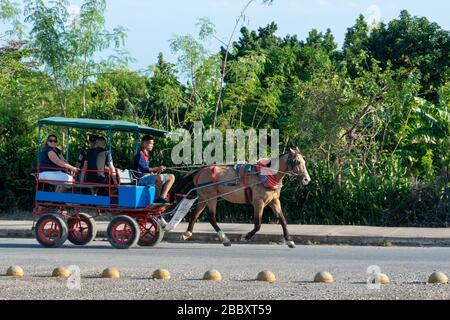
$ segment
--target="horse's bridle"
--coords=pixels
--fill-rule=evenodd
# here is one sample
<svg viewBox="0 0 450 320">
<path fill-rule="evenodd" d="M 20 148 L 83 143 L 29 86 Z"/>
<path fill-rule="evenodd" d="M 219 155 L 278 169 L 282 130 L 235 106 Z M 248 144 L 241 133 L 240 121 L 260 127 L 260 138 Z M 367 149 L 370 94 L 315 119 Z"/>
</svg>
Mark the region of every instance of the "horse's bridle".
<svg viewBox="0 0 450 320">
<path fill-rule="evenodd" d="M 297 177 L 302 175 L 294 171 L 294 167 L 295 169 L 300 163 L 301 162 L 297 159 L 293 158 L 293 154 L 291 153 L 290 152 L 288 158 L 287 163 L 287 167 L 288 171 L 286 172 L 289 176 L 293 176 Z"/>
<path fill-rule="evenodd" d="M 300 174 L 295 172 L 294 169 L 296 167 L 300 164 L 300 161 L 296 159 L 293 158 L 292 153 L 289 153 L 287 163 L 287 167 L 288 171 L 287 172 L 283 172 L 278 170 L 277 172 L 283 173 L 289 176 L 294 177 L 298 177 L 302 175 Z M 273 161 L 270 161 L 267 166 L 270 167 L 271 167 L 271 162 Z"/>
</svg>

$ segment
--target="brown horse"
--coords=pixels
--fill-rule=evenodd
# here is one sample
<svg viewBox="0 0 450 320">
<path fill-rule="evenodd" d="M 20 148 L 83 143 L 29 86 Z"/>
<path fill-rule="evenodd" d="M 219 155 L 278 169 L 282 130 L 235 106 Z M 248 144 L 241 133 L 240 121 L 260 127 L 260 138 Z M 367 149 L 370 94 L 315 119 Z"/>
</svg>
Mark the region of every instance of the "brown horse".
<svg viewBox="0 0 450 320">
<path fill-rule="evenodd" d="M 281 207 L 280 198 L 281 188 L 266 188 L 259 176 L 256 168 L 252 167 L 248 174 L 238 174 L 233 166 L 221 165 L 213 165 L 189 173 L 184 177 L 180 181 L 174 189 L 174 193 L 180 190 L 193 180 L 195 188 L 202 185 L 207 186 L 197 191 L 199 200 L 189 224 L 188 228 L 181 237 L 182 240 L 186 240 L 192 236 L 194 226 L 201 213 L 208 207 L 209 221 L 218 234 L 219 238 L 225 246 L 231 246 L 231 242 L 217 224 L 216 219 L 216 207 L 218 199 L 222 198 L 229 202 L 237 204 L 243 204 L 250 203 L 254 208 L 254 229 L 245 236 L 245 240 L 250 240 L 260 230 L 263 212 L 264 208 L 269 205 L 277 216 L 282 227 L 285 241 L 290 248 L 294 248 L 295 245 L 291 238 L 287 229 L 287 223 Z M 290 152 L 272 160 L 278 162 L 278 171 L 268 171 L 273 175 L 271 180 L 281 185 L 286 175 L 296 176 L 302 185 L 307 185 L 310 181 L 310 177 L 306 168 L 305 161 L 297 147 L 295 150 L 291 149 Z M 212 186 L 208 187 L 208 183 L 219 183 Z M 235 180 L 232 185 L 227 182 Z"/>
</svg>

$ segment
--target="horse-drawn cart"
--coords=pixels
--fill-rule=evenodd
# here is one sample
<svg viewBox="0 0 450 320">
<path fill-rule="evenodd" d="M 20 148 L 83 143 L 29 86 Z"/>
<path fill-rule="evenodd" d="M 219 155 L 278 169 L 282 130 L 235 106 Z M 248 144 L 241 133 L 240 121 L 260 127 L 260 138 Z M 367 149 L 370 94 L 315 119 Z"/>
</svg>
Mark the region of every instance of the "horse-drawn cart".
<svg viewBox="0 0 450 320">
<path fill-rule="evenodd" d="M 245 236 L 245 240 L 251 240 L 260 229 L 265 206 L 271 207 L 282 227 L 284 239 L 289 247 L 295 247 L 287 229 L 287 222 L 281 207 L 280 196 L 284 178 L 288 176 L 296 177 L 302 185 L 307 185 L 311 180 L 306 167 L 306 162 L 297 147 L 284 154 L 270 159 L 263 159 L 255 164 L 232 164 L 224 165 L 214 164 L 191 171 L 180 179 L 173 191 L 170 205 L 159 205 L 154 203 L 155 186 L 139 186 L 131 171 L 127 170 L 120 173 L 118 181 L 113 182 L 108 171 L 103 171 L 109 178 L 105 184 L 77 181 L 73 175 L 70 183 L 45 179 L 36 173 L 36 193 L 33 224 L 38 242 L 47 247 L 60 247 L 67 239 L 75 245 L 85 245 L 94 239 L 96 235 L 95 218 L 81 211 L 88 209 L 96 212 L 96 217 L 109 212 L 113 217 L 107 228 L 107 237 L 114 248 L 125 249 L 138 244 L 142 246 L 155 246 L 162 240 L 165 231 L 173 230 L 198 200 L 187 230 L 182 234 L 181 239 L 186 240 L 192 236 L 194 225 L 202 212 L 208 207 L 209 221 L 224 245 L 230 246 L 231 242 L 216 223 L 216 203 L 221 199 L 238 204 L 251 204 L 254 209 L 254 228 Z M 124 121 L 110 121 L 83 119 L 50 118 L 39 121 L 38 156 L 40 152 L 40 134 L 42 126 L 49 125 L 67 127 L 69 137 L 71 128 L 107 131 L 109 136 L 109 153 L 111 156 L 111 143 L 114 131 L 133 132 L 137 148 L 139 134 L 149 134 L 162 138 L 170 133 Z M 48 185 L 63 186 L 68 192 L 47 191 Z M 106 191 L 104 195 L 96 195 L 82 190 L 100 188 Z M 185 194 L 180 193 L 191 182 L 195 186 Z M 170 216 L 169 224 L 163 219 Z M 37 173 L 44 169 L 38 165 Z M 83 170 L 87 173 L 98 170 Z M 66 158 L 69 150 L 67 146 Z"/>
<path fill-rule="evenodd" d="M 164 227 L 168 226 L 167 230 L 172 229 L 180 222 L 194 204 L 196 198 L 186 195 L 176 195 L 171 205 L 160 205 L 154 203 L 155 195 L 155 186 L 139 186 L 131 170 L 119 171 L 117 184 L 113 183 L 109 172 L 104 172 L 108 178 L 108 182 L 103 184 L 79 181 L 73 176 L 70 182 L 40 179 L 39 174 L 42 170 L 56 170 L 52 168 L 43 168 L 39 166 L 39 159 L 41 151 L 41 130 L 43 126 L 55 126 L 67 128 L 69 137 L 72 128 L 103 131 L 107 131 L 109 138 L 109 151 L 110 155 L 113 132 L 124 132 L 133 133 L 136 148 L 140 134 L 150 134 L 157 137 L 166 137 L 170 133 L 124 121 L 113 121 L 82 119 L 56 118 L 49 118 L 38 121 L 38 162 L 36 178 L 33 228 L 37 241 L 45 247 L 61 247 L 67 239 L 75 245 L 86 245 L 96 237 L 97 229 L 94 217 L 106 214 L 113 216 L 107 227 L 107 237 L 112 246 L 119 249 L 126 249 L 136 245 L 145 246 L 155 246 L 164 238 Z M 89 191 L 94 188 L 104 190 L 103 195 L 94 195 Z M 56 192 L 52 189 L 56 186 L 63 186 L 66 192 Z M 163 216 L 172 218 L 168 225 Z M 95 213 L 91 215 L 84 212 L 88 210 Z M 66 155 L 67 160 L 69 148 L 67 144 Z"/>
</svg>

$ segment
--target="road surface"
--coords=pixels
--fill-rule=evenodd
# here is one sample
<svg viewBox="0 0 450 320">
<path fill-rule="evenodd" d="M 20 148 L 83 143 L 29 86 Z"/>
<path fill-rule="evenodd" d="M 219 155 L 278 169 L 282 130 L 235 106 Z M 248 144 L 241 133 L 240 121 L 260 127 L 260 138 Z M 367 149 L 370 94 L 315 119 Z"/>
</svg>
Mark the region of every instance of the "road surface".
<svg viewBox="0 0 450 320">
<path fill-rule="evenodd" d="M 154 248 L 137 248 L 125 251 L 112 249 L 108 242 L 96 241 L 86 247 L 78 247 L 68 244 L 59 249 L 43 249 L 32 239 L 0 239 L 0 299 L 193 299 L 271 300 L 278 299 L 450 299 L 450 285 L 427 285 L 428 276 L 436 270 L 450 275 L 450 248 L 359 247 L 339 246 L 299 246 L 293 250 L 280 245 L 234 245 L 228 249 L 219 244 L 163 243 Z M 81 272 L 80 289 L 69 289 L 66 280 L 51 278 L 52 269 L 62 265 L 66 266 L 73 265 L 78 266 Z M 392 283 L 370 290 L 366 281 L 370 276 L 366 270 L 371 266 L 376 266 L 390 277 Z M 334 275 L 334 284 L 313 284 L 314 275 L 320 271 L 328 271 Z M 274 283 L 255 282 L 256 275 L 263 270 L 272 270 L 278 280 Z M 19 279 L 3 276 L 10 265 L 20 265 L 26 273 L 25 277 Z M 103 268 L 115 266 L 120 270 L 121 279 L 100 279 Z M 160 267 L 171 271 L 172 279 L 165 281 L 151 279 L 152 272 Z M 219 282 L 201 280 L 205 271 L 215 268 L 221 272 L 223 280 Z"/>
</svg>

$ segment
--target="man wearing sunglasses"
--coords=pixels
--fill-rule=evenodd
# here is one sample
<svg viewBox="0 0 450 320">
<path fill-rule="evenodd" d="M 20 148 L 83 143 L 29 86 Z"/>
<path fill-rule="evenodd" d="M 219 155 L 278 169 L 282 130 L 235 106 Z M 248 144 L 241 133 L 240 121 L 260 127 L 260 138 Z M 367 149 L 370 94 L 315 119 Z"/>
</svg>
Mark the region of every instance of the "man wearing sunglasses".
<svg viewBox="0 0 450 320">
<path fill-rule="evenodd" d="M 46 141 L 46 144 L 42 151 L 40 156 L 39 169 L 39 180 L 48 180 L 49 182 L 60 183 L 71 183 L 77 171 L 77 169 L 69 164 L 64 158 L 61 152 L 57 147 L 57 137 L 54 135 L 49 135 Z M 58 185 L 55 192 L 65 192 L 66 188 L 62 185 Z M 66 170 L 70 175 L 65 172 Z"/>
</svg>

